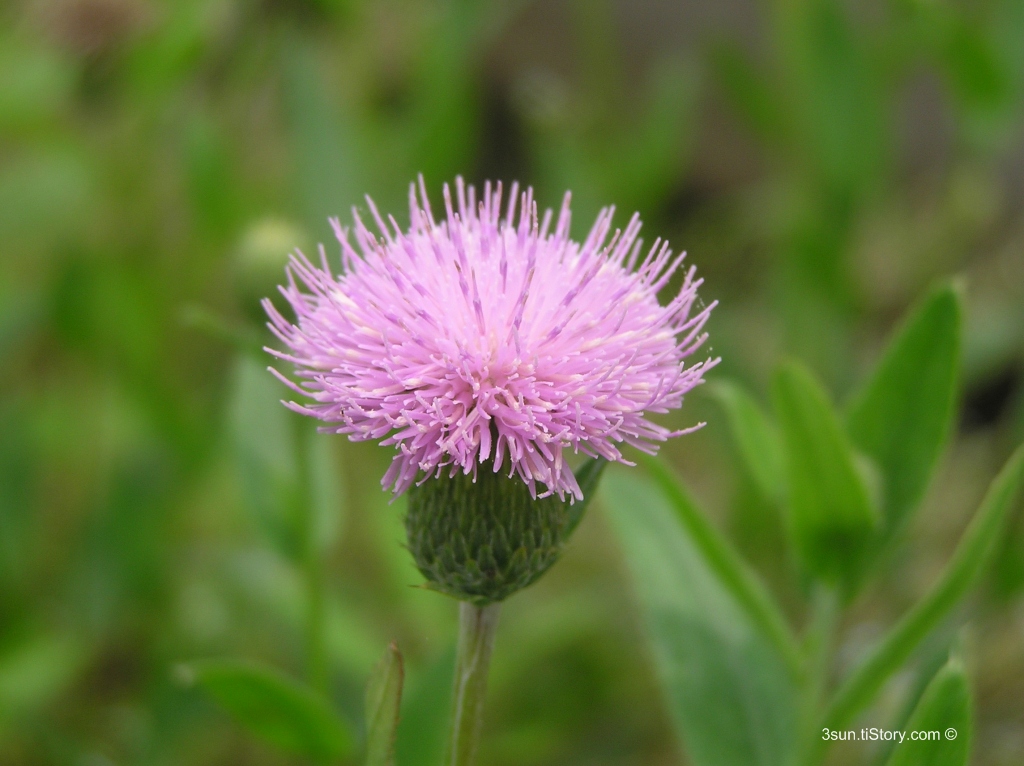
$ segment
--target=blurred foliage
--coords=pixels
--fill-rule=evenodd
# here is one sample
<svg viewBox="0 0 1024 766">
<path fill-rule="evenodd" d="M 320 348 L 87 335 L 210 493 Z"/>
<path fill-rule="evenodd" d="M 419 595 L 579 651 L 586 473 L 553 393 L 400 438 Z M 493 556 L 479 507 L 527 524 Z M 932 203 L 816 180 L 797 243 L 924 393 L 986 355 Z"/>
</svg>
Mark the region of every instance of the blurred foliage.
<svg viewBox="0 0 1024 766">
<path fill-rule="evenodd" d="M 697 765 L 821 763 L 831 741 L 866 741 L 855 726 L 860 715 L 931 638 L 952 650 L 943 634 L 961 621 L 952 614 L 989 568 L 1024 480 L 1024 444 L 1017 448 L 992 483 L 948 563 L 930 589 L 849 669 L 838 669 L 834 654 L 843 631 L 836 629 L 860 588 L 917 504 L 905 488 L 929 485 L 935 462 L 928 459 L 943 447 L 959 347 L 959 293 L 946 285 L 927 296 L 888 345 L 844 425 L 814 376 L 796 361 L 785 362 L 774 374 L 774 424 L 737 384 L 718 384 L 717 398 L 728 414 L 738 451 L 769 502 L 782 507 L 790 568 L 799 575 L 805 618 L 800 643 L 774 597 L 729 542 L 711 524 L 673 472 L 655 458 L 643 459 L 654 482 L 623 478 L 617 471 L 605 486 L 607 506 L 620 537 L 652 645 L 654 663 L 686 754 Z M 972 726 L 969 682 L 962 664 L 950 679 L 903 697 L 915 710 L 883 730 L 929 725 L 941 739 L 892 751 L 896 762 L 967 764 Z M 780 481 L 765 481 L 765 452 L 787 467 Z M 916 370 L 926 396 L 907 402 L 907 370 Z M 870 451 L 859 455 L 851 442 L 866 441 Z M 897 439 L 903 450 L 876 449 Z M 772 434 L 782 432 L 781 448 Z"/>
<path fill-rule="evenodd" d="M 660 693 L 667 643 L 643 651 L 645 592 L 630 585 L 629 547 L 651 543 L 701 577 L 732 573 L 731 587 L 666 593 L 683 632 L 716 656 L 703 681 L 722 673 L 745 700 L 759 700 L 782 682 L 771 661 L 757 684 L 741 685 L 722 651 L 766 652 L 762 633 L 787 622 L 814 633 L 805 577 L 835 552 L 814 544 L 798 569 L 778 554 L 788 536 L 780 476 L 793 481 L 782 451 L 799 442 L 851 453 L 845 484 L 860 482 L 877 511 L 868 579 L 841 574 L 852 586 L 830 677 L 846 677 L 886 645 L 883 630 L 931 593 L 986 486 L 1024 435 L 1024 7 L 1022 0 L 732 3 L 596 0 L 10 0 L 0 6 L 0 764 L 276 764 L 295 758 L 256 739 L 181 676 L 211 658 L 246 657 L 260 678 L 320 722 L 331 754 L 352 745 L 324 721 L 365 732 L 365 684 L 385 647 L 396 639 L 406 663 L 396 751 L 398 766 L 437 763 L 442 748 L 454 634 L 454 605 L 425 590 L 402 544 L 402 500 L 390 505 L 378 485 L 388 452 L 324 436 L 276 403 L 285 392 L 267 373 L 259 298 L 273 294 L 288 250 L 331 241 L 326 216 L 342 215 L 367 193 L 401 221 L 408 182 L 422 171 L 432 192 L 456 174 L 529 183 L 549 206 L 573 189 L 576 235 L 603 203 L 642 212 L 649 232 L 688 249 L 707 281 L 702 297 L 721 299 L 709 330 L 731 388 L 693 396 L 668 424 L 709 420 L 706 430 L 665 446 L 708 517 L 688 516 L 714 555 L 702 563 L 686 540 L 645 527 L 618 542 L 624 514 L 661 525 L 667 506 L 640 472 L 606 479 L 627 501 L 585 519 L 565 557 L 544 580 L 508 602 L 498 640 L 481 762 L 491 764 L 683 764 L 676 734 L 703 712 L 689 699 Z M 862 719 L 870 726 L 930 717 L 936 707 L 965 705 L 960 660 L 940 671 L 952 644 L 960 645 L 974 700 L 973 763 L 1018 764 L 1024 756 L 1024 519 L 1018 502 L 994 545 L 983 587 L 909 654 L 910 664 L 881 683 Z M 902 367 L 880 351 L 898 319 L 939 277 L 964 275 L 962 362 L 951 363 L 940 287 L 904 324 Z M 812 384 L 842 404 L 827 434 L 805 434 L 801 412 L 772 421 L 757 402 L 786 403 L 785 387 Z M 783 752 L 779 721 L 802 714 L 796 701 L 775 706 L 753 742 L 705 738 L 703 753 Z M 881 762 L 890 753 L 844 742 L 831 748 L 831 763 Z M 769 384 L 784 354 L 810 366 Z M 762 576 L 781 605 L 767 607 L 754 574 Z M 884 440 L 907 429 L 922 436 L 911 445 Z M 722 630 L 751 640 L 717 645 Z M 913 330 L 920 316 L 936 318 L 927 333 Z M 810 492 L 801 519 L 816 520 Z M 279 745 L 290 736 L 278 710 Z M 730 568 L 743 554 L 753 571 Z"/>
</svg>

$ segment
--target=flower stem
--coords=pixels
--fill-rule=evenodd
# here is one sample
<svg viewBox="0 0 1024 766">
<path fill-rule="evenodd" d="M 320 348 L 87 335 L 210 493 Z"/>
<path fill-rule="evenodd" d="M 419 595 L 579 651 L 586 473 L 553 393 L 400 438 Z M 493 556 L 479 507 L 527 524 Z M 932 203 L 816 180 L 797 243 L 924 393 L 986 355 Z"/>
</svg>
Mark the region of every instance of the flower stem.
<svg viewBox="0 0 1024 766">
<path fill-rule="evenodd" d="M 448 766 L 473 766 L 481 725 L 491 653 L 497 626 L 500 604 L 494 603 L 484 607 L 479 607 L 467 602 L 460 602 L 459 621 L 459 635 L 454 679 L 452 727 L 449 753 Z"/>
</svg>

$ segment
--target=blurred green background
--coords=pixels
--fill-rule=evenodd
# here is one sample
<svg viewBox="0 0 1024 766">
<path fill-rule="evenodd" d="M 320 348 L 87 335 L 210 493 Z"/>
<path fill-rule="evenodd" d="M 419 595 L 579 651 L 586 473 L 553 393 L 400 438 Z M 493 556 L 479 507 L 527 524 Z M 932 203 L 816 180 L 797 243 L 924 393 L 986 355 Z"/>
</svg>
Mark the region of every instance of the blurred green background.
<svg viewBox="0 0 1024 766">
<path fill-rule="evenodd" d="M 711 377 L 740 379 L 763 395 L 770 371 L 785 352 L 807 360 L 841 401 L 873 362 L 898 317 L 937 277 L 965 276 L 967 317 L 957 434 L 904 545 L 852 610 L 840 655 L 852 660 L 933 581 L 992 475 L 1024 434 L 1024 4 L 1021 0 L 842 2 L 835 0 L 550 0 L 498 2 L 385 0 L 6 0 L 0 17 L 0 764 L 277 764 L 294 762 L 252 740 L 176 671 L 182 661 L 237 654 L 303 674 L 307 571 L 293 541 L 287 501 L 299 453 L 321 479 L 318 538 L 326 568 L 326 669 L 333 697 L 358 720 L 367 671 L 392 638 L 407 659 L 406 727 L 398 742 L 401 766 L 429 765 L 444 727 L 455 620 L 454 603 L 411 586 L 421 581 L 402 546 L 401 508 L 378 489 L 388 451 L 316 434 L 276 403 L 286 392 L 263 371 L 260 297 L 272 294 L 290 248 L 330 241 L 328 215 L 345 217 L 366 192 L 404 223 L 407 183 L 422 171 L 432 194 L 455 175 L 531 183 L 545 206 L 573 189 L 577 236 L 606 202 L 643 215 L 647 237 L 667 236 L 707 278 L 702 298 L 722 301 L 711 322 L 712 352 L 724 360 Z M 485 764 L 683 764 L 659 696 L 617 543 L 596 507 L 551 575 L 507 603 L 497 645 L 482 757 Z M 975 764 L 1024 763 L 1024 522 L 1019 506 L 984 586 L 967 608 L 976 708 Z M 737 468 L 720 411 L 698 390 L 670 423 L 710 425 L 664 449 L 719 523 L 785 598 L 797 588 L 781 557 L 778 524 L 758 507 Z M 896 677 L 878 706 L 896 706 L 910 678 Z M 861 749 L 835 748 L 833 763 L 860 762 Z"/>
</svg>

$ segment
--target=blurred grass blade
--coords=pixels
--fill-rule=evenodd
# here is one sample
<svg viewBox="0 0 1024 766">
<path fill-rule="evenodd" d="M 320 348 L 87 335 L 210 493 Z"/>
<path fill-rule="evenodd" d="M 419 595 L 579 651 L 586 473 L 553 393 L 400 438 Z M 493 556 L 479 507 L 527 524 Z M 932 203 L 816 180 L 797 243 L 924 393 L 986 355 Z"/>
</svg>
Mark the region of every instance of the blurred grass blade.
<svg viewBox="0 0 1024 766">
<path fill-rule="evenodd" d="M 265 366 L 250 358 L 240 357 L 237 362 L 230 412 L 231 428 L 243 499 L 246 506 L 274 544 L 276 549 L 291 561 L 298 561 L 303 553 L 301 505 L 303 494 L 297 452 L 296 435 L 289 418 L 293 416 L 279 401 L 285 389 L 266 371 Z"/>
<path fill-rule="evenodd" d="M 1001 62 L 991 40 L 973 19 L 950 13 L 946 19 L 943 42 L 939 52 L 952 91 L 968 118 L 990 117 L 1013 104 L 1012 76 L 1005 62 Z"/>
<path fill-rule="evenodd" d="M 301 568 L 294 566 L 268 548 L 263 546 L 233 550 L 224 560 L 223 574 L 230 597 L 248 614 L 259 615 L 260 624 L 274 631 L 284 631 L 289 640 L 299 641 L 308 615 L 307 592 Z M 326 597 L 324 624 L 326 650 L 331 669 L 356 682 L 366 677 L 378 659 L 381 640 L 374 625 L 364 611 L 360 610 L 350 599 L 339 593 L 329 592 Z"/>
<path fill-rule="evenodd" d="M 732 436 L 742 461 L 755 485 L 768 500 L 780 500 L 783 490 L 783 460 L 781 444 L 775 427 L 752 396 L 739 385 L 728 380 L 712 383 L 708 392 L 719 402 L 727 416 Z"/>
<path fill-rule="evenodd" d="M 893 629 L 870 655 L 840 687 L 825 717 L 825 725 L 838 730 L 846 726 L 858 712 L 868 705 L 885 682 L 906 661 L 921 642 L 947 615 L 976 582 L 992 556 L 1009 512 L 1024 476 L 1024 446 L 1020 446 L 991 484 L 981 505 L 964 534 L 953 556 L 936 585 Z"/>
<path fill-rule="evenodd" d="M 484 20 L 491 14 L 490 4 L 458 1 L 441 4 L 433 23 L 422 39 L 423 46 L 416 63 L 408 107 L 408 118 L 402 123 L 406 131 L 401 144 L 412 150 L 408 165 L 423 174 L 428 181 L 448 177 L 458 168 L 466 167 L 471 161 L 479 141 L 478 131 L 480 111 L 474 92 L 476 67 Z"/>
<path fill-rule="evenodd" d="M 328 217 L 338 215 L 360 200 L 360 195 L 365 187 L 359 159 L 363 154 L 353 119 L 343 99 L 331 99 L 334 90 L 326 85 L 314 43 L 293 34 L 283 48 L 281 68 L 284 106 L 295 158 L 297 191 L 307 223 L 316 240 L 333 241 L 333 236 L 327 224 Z"/>
<path fill-rule="evenodd" d="M 752 61 L 738 44 L 718 44 L 712 52 L 711 62 L 716 80 L 730 105 L 749 130 L 763 141 L 778 142 L 786 136 L 787 128 L 782 105 L 784 101 L 760 68 Z"/>
<path fill-rule="evenodd" d="M 342 483 L 342 474 L 335 458 L 333 439 L 312 429 L 305 429 L 305 434 L 308 463 L 309 498 L 311 514 L 309 531 L 311 545 L 316 555 L 322 556 L 338 542 L 344 515 L 344 487 Z"/>
<path fill-rule="evenodd" d="M 810 572 L 828 582 L 850 586 L 859 573 L 864 554 L 873 536 L 877 519 L 865 482 L 858 469 L 853 452 L 825 392 L 809 370 L 794 361 L 780 368 L 773 382 L 773 397 L 785 447 L 788 497 L 787 501 L 791 530 L 799 555 Z"/>
<path fill-rule="evenodd" d="M 660 459 L 641 454 L 639 461 L 651 475 L 663 495 L 671 505 L 690 540 L 700 552 L 707 565 L 716 575 L 721 584 L 730 591 L 735 600 L 773 643 L 795 678 L 801 673 L 802 662 L 796 640 L 779 608 L 766 588 L 724 536 L 720 534 L 699 509 L 677 475 Z"/>
<path fill-rule="evenodd" d="M 84 664 L 88 653 L 80 638 L 54 633 L 50 634 L 30 634 L 29 638 L 6 648 L 0 655 L 0 739 L 4 733 L 4 729 L 22 716 L 35 713 L 63 693 L 74 683 Z"/>
<path fill-rule="evenodd" d="M 398 723 L 404 677 L 403 658 L 396 645 L 393 641 L 370 676 L 366 692 L 365 711 L 367 730 L 367 753 L 365 762 L 366 766 L 393 766 L 396 734 Z"/>
<path fill-rule="evenodd" d="M 888 140 L 885 127 L 885 91 L 869 46 L 846 5 L 830 0 L 805 0 L 779 4 L 775 18 L 783 75 L 789 91 L 786 110 L 791 112 L 802 157 L 829 189 L 861 190 L 883 168 Z"/>
<path fill-rule="evenodd" d="M 446 743 L 446 725 L 449 718 L 456 649 L 452 646 L 440 653 L 438 657 L 427 666 L 419 677 L 412 676 L 408 692 L 404 694 L 401 709 L 401 726 L 398 731 L 395 746 L 398 763 L 402 766 L 437 766 L 442 760 Z"/>
<path fill-rule="evenodd" d="M 352 753 L 354 741 L 350 728 L 335 712 L 328 701 L 308 687 L 269 667 L 239 660 L 210 661 L 195 662 L 186 667 L 187 674 L 254 736 L 287 752 L 322 761 L 341 759 Z"/>
<path fill-rule="evenodd" d="M 665 59 L 653 66 L 645 111 L 641 123 L 626 125 L 610 144 L 600 163 L 605 167 L 617 196 L 628 206 L 644 209 L 656 204 L 677 180 L 690 152 L 694 131 L 696 106 L 699 92 L 695 67 L 682 60 Z"/>
<path fill-rule="evenodd" d="M 906 518 L 921 498 L 949 433 L 952 419 L 960 352 L 961 310 L 959 292 L 953 283 L 946 283 L 933 291 L 919 303 L 889 345 L 870 380 L 852 402 L 846 418 L 847 429 L 853 443 L 875 461 L 884 478 L 883 513 L 886 533 L 891 535 Z"/>
<path fill-rule="evenodd" d="M 604 480 L 604 501 L 633 576 L 651 644 L 655 667 L 665 692 L 670 714 L 694 766 L 767 766 L 791 762 L 795 724 L 794 681 L 777 647 L 721 578 L 717 566 L 709 560 L 704 547 L 680 526 L 677 515 L 665 494 L 648 481 L 612 468 Z"/>
<path fill-rule="evenodd" d="M 936 734 L 939 739 L 925 740 L 908 740 L 895 747 L 893 754 L 887 762 L 888 766 L 964 766 L 968 763 L 972 731 L 971 694 L 965 670 L 960 660 L 952 659 L 938 671 L 926 689 L 905 728 L 906 732 L 927 732 Z"/>
<path fill-rule="evenodd" d="M 248 328 L 237 325 L 200 305 L 191 304 L 183 307 L 179 313 L 179 320 L 183 326 L 202 333 L 233 348 L 238 352 L 262 359 L 266 358 L 260 336 Z"/>
</svg>

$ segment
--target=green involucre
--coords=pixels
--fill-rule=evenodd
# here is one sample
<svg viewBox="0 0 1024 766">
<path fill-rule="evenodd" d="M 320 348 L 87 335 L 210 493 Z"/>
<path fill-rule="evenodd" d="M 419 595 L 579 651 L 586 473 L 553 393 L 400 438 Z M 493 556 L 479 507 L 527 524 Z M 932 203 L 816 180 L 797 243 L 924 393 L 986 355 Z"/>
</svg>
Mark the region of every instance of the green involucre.
<svg viewBox="0 0 1024 766">
<path fill-rule="evenodd" d="M 443 474 L 410 489 L 406 526 L 408 544 L 417 566 L 429 583 L 428 587 L 480 606 L 500 601 L 534 582 L 555 563 L 595 489 L 605 461 L 591 460 L 576 473 L 585 499 L 572 504 L 553 496 L 541 499 L 533 499 L 526 485 L 517 477 L 510 478 L 502 472 L 495 473 L 487 463 L 481 466 L 476 478 L 460 473 L 453 477 Z"/>
</svg>

